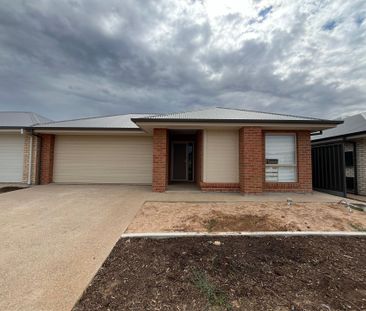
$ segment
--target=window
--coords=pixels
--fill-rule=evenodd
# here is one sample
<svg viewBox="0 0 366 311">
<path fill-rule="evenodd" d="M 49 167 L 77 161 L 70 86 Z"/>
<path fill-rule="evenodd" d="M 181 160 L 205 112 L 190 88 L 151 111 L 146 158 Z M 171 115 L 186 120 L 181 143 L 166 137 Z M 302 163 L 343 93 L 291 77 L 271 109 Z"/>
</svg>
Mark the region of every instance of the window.
<svg viewBox="0 0 366 311">
<path fill-rule="evenodd" d="M 265 160 L 266 158 L 265 176 L 267 182 L 295 182 L 297 178 L 296 170 L 296 136 L 294 135 L 267 134 L 265 137 Z"/>
</svg>

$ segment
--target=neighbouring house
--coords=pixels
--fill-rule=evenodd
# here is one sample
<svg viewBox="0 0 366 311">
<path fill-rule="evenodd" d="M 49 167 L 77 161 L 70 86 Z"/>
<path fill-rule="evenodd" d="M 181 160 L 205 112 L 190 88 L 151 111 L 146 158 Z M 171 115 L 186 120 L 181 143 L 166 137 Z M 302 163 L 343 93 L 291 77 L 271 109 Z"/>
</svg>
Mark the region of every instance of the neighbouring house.
<svg viewBox="0 0 366 311">
<path fill-rule="evenodd" d="M 152 191 L 163 192 L 173 183 L 188 183 L 206 191 L 239 191 L 243 193 L 260 193 L 266 191 L 291 191 L 312 192 L 311 133 L 335 127 L 342 121 L 328 120 L 239 109 L 212 108 L 196 111 L 155 115 L 149 114 L 129 114 L 42 123 L 27 128 L 36 139 L 37 161 L 34 161 L 35 183 L 46 184 L 54 182 L 71 184 L 90 183 L 116 183 L 152 185 Z"/>
<path fill-rule="evenodd" d="M 36 174 L 32 170 L 36 165 L 29 165 L 36 160 L 36 152 L 35 141 L 34 141 L 29 128 L 36 124 L 39 124 L 43 122 L 50 122 L 51 120 L 32 112 L 0 112 L 0 183 L 26 183 L 30 184 L 36 182 L 35 178 Z M 32 181 L 32 176 L 34 177 Z"/>
<path fill-rule="evenodd" d="M 345 196 L 352 194 L 359 195 L 366 195 L 366 111 L 343 119 L 344 123 L 335 128 L 323 131 L 320 135 L 312 136 L 313 177 L 313 184 L 315 189 L 340 195 Z"/>
</svg>

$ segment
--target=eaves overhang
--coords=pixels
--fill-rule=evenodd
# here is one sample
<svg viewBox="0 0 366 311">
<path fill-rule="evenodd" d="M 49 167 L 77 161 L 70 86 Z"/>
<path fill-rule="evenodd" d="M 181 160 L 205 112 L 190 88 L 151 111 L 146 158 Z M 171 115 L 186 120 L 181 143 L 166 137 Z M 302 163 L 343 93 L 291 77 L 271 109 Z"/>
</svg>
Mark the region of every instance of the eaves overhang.
<svg viewBox="0 0 366 311">
<path fill-rule="evenodd" d="M 141 128 L 147 132 L 151 132 L 155 128 L 182 129 L 224 129 L 239 129 L 246 126 L 257 126 L 267 130 L 271 129 L 276 130 L 303 130 L 318 131 L 333 128 L 344 121 L 312 120 L 306 120 L 302 121 L 298 120 L 234 120 L 220 120 L 214 119 L 206 120 L 208 119 L 200 120 L 194 119 L 188 120 L 178 119 L 157 119 L 135 118 L 131 120 L 136 123 Z"/>
<path fill-rule="evenodd" d="M 37 134 L 59 134 L 59 135 L 63 134 L 78 135 L 147 135 L 142 129 L 138 128 L 96 128 L 88 127 L 90 128 L 70 127 L 66 128 L 66 127 L 37 127 L 33 128 L 33 132 Z"/>
<path fill-rule="evenodd" d="M 156 118 L 132 118 L 131 120 L 137 124 L 158 122 L 165 123 L 224 123 L 239 123 L 239 124 L 243 123 L 247 124 L 248 123 L 272 123 L 295 124 L 324 124 L 335 125 L 342 124 L 344 121 L 332 120 L 324 120 L 320 119 L 308 120 L 276 120 L 254 119 L 180 119 L 160 118 L 162 119 Z"/>
<path fill-rule="evenodd" d="M 27 127 L 11 127 L 7 126 L 5 127 L 0 127 L 0 134 L 21 134 L 30 133 L 32 131 L 31 128 Z"/>
<path fill-rule="evenodd" d="M 30 130 L 33 128 L 30 126 L 0 126 L 0 130 L 19 130 L 23 129 L 26 130 Z"/>
<path fill-rule="evenodd" d="M 361 131 L 357 132 L 351 133 L 346 134 L 328 137 L 321 138 L 317 139 L 312 139 L 311 143 L 322 143 L 327 142 L 338 141 L 354 139 L 366 137 L 366 131 Z"/>
</svg>

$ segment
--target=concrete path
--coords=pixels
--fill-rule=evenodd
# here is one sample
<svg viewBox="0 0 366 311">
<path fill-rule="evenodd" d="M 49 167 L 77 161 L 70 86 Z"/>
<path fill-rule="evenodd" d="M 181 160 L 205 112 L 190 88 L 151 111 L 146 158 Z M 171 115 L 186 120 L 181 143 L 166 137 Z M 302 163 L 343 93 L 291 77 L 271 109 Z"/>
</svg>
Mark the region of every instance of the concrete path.
<svg viewBox="0 0 366 311">
<path fill-rule="evenodd" d="M 0 310 L 15 311 L 19 310 L 36 311 L 70 310 L 87 285 L 99 268 L 121 235 L 135 215 L 145 199 L 144 194 L 149 193 L 150 187 L 102 186 L 79 186 L 49 185 L 0 194 Z"/>
<path fill-rule="evenodd" d="M 342 198 L 319 193 L 309 194 L 288 194 L 242 195 L 235 193 L 204 193 L 197 191 L 187 192 L 178 190 L 160 194 L 151 192 L 151 188 L 142 186 L 104 185 L 47 185 L 6 193 L 0 195 L 0 310 L 19 311 L 66 311 L 70 310 L 110 252 L 114 245 L 145 201 L 285 201 L 289 197 L 298 202 L 336 202 Z"/>
</svg>

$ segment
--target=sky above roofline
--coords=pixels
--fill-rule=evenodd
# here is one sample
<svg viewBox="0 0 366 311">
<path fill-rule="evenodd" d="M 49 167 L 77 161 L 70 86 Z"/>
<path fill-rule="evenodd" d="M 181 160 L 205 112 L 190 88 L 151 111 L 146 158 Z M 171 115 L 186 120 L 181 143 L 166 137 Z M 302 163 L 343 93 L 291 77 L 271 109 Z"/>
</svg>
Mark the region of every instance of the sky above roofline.
<svg viewBox="0 0 366 311">
<path fill-rule="evenodd" d="M 327 1 L 233 1 L 204 0 L 200 1 L 84 0 L 71 0 L 57 1 L 44 0 L 36 2 L 6 1 L 0 7 L 0 110 L 33 111 L 55 120 L 114 114 L 137 113 L 165 113 L 210 108 L 214 106 L 232 107 L 329 119 L 355 114 L 366 110 L 366 4 L 364 0 L 346 1 L 337 0 Z"/>
</svg>

